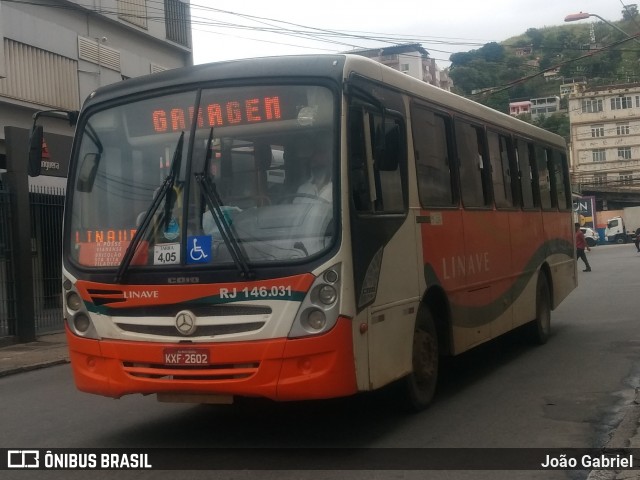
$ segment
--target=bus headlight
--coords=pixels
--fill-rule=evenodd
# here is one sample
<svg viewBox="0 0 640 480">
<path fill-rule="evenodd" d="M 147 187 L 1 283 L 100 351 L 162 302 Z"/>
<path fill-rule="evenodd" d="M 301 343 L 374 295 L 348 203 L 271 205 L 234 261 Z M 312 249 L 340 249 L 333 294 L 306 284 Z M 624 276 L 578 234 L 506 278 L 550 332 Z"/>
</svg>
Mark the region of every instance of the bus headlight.
<svg viewBox="0 0 640 480">
<path fill-rule="evenodd" d="M 337 297 L 337 291 L 333 286 L 329 285 L 322 285 L 318 290 L 318 297 L 321 302 L 326 305 L 331 305 L 336 301 Z"/>
<path fill-rule="evenodd" d="M 78 332 L 83 333 L 87 332 L 91 325 L 90 319 L 83 313 L 79 313 L 73 317 L 73 322 L 75 327 Z"/>
<path fill-rule="evenodd" d="M 309 327 L 314 330 L 321 330 L 325 327 L 326 323 L 326 315 L 322 311 L 314 309 L 308 312 L 306 322 Z"/>
<path fill-rule="evenodd" d="M 67 306 L 70 310 L 77 311 L 81 308 L 82 304 L 82 301 L 79 295 L 75 292 L 72 292 L 68 294 L 66 298 Z"/>
<path fill-rule="evenodd" d="M 301 304 L 289 334 L 289 338 L 294 338 L 324 333 L 332 328 L 337 322 L 340 306 L 341 272 L 341 264 L 337 264 L 318 275 Z"/>
<path fill-rule="evenodd" d="M 98 339 L 100 338 L 95 327 L 94 322 L 81 297 L 77 290 L 70 280 L 65 279 L 63 287 L 65 291 L 64 294 L 64 315 L 65 321 L 68 327 L 74 334 L 85 338 Z"/>
</svg>

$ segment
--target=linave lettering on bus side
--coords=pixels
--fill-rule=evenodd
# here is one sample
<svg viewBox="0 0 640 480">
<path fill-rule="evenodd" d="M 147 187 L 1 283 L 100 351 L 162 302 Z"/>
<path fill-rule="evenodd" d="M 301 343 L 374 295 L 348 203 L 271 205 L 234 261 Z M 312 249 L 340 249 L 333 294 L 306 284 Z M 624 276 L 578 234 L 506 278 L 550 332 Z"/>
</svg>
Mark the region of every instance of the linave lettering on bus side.
<svg viewBox="0 0 640 480">
<path fill-rule="evenodd" d="M 159 291 L 155 290 L 145 290 L 137 291 L 133 290 L 127 291 L 125 290 L 123 293 L 125 299 L 156 299 L 160 298 Z"/>
<path fill-rule="evenodd" d="M 455 256 L 442 259 L 443 275 L 445 279 L 451 279 L 460 278 L 469 275 L 476 275 L 482 273 L 487 273 L 490 271 L 489 252 L 481 252 L 465 256 Z"/>
</svg>

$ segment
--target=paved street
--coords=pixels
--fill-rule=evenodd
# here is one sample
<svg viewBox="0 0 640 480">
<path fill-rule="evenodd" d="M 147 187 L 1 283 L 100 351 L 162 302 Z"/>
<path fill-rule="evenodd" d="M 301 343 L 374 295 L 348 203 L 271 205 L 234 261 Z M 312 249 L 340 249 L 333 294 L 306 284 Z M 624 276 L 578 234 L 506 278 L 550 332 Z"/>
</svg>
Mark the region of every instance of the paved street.
<svg viewBox="0 0 640 480">
<path fill-rule="evenodd" d="M 279 404 L 256 400 L 232 406 L 201 406 L 157 403 L 154 397 L 131 396 L 115 400 L 85 394 L 75 390 L 68 363 L 0 377 L 2 398 L 0 447 L 43 448 L 242 447 L 274 447 L 453 448 L 510 447 L 560 448 L 640 447 L 636 439 L 637 422 L 636 389 L 640 384 L 640 335 L 637 297 L 640 291 L 640 258 L 632 245 L 594 247 L 589 256 L 594 272 L 579 274 L 580 286 L 553 314 L 553 335 L 547 346 L 531 347 L 517 335 L 510 335 L 458 358 L 450 364 L 433 407 L 417 415 L 407 415 L 397 410 L 392 390 L 334 401 Z M 267 471 L 246 470 L 215 473 L 205 478 L 349 478 L 425 478 L 424 472 L 412 471 Z M 556 471 L 429 472 L 429 479 L 586 479 L 613 479 L 614 472 Z M 133 478 L 199 478 L 204 472 L 156 472 L 127 472 Z M 46 345 L 20 354 L 23 358 L 58 348 Z M 71 478 L 79 472 L 45 472 L 51 478 Z M 18 353 L 8 354 L 9 349 L 0 349 L 0 364 Z M 620 472 L 615 478 L 637 478 L 637 472 Z M 92 478 L 109 478 L 114 472 L 92 472 Z M 13 478 L 25 478 L 26 472 L 10 472 Z M 34 479 L 44 472 L 31 472 Z"/>
</svg>

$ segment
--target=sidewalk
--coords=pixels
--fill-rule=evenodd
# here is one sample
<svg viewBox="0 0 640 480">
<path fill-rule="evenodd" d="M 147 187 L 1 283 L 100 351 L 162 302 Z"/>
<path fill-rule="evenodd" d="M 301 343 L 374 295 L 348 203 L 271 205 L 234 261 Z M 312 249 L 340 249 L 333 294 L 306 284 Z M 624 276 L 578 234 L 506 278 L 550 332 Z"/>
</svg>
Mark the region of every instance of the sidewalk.
<svg viewBox="0 0 640 480">
<path fill-rule="evenodd" d="M 0 377 L 69 362 L 69 357 L 67 347 L 66 338 L 64 333 L 41 335 L 37 341 L 28 343 L 10 345 L 0 348 Z"/>
</svg>

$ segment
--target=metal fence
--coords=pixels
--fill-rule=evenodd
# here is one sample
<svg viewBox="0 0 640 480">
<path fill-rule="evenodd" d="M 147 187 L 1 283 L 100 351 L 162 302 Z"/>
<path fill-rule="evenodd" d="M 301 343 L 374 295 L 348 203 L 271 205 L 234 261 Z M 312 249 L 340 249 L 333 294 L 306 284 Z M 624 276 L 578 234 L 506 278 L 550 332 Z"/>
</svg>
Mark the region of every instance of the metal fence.
<svg viewBox="0 0 640 480">
<path fill-rule="evenodd" d="M 10 223 L 10 215 L 26 215 L 26 212 L 18 212 L 12 207 L 9 192 L 0 189 L 0 337 L 16 335 L 16 301 L 32 301 L 34 306 L 34 320 L 37 334 L 59 331 L 63 330 L 61 286 L 62 224 L 64 201 L 64 190 L 59 188 L 45 187 L 32 187 L 29 194 L 31 230 L 32 234 L 31 243 L 32 256 L 31 261 L 34 295 L 34 299 L 16 299 L 12 254 Z"/>
<path fill-rule="evenodd" d="M 16 308 L 15 297 L 15 285 L 13 271 L 13 264 L 11 255 L 12 251 L 11 242 L 12 242 L 11 233 L 9 229 L 10 223 L 10 198 L 9 193 L 0 186 L 0 337 L 15 335 Z"/>
<path fill-rule="evenodd" d="M 36 333 L 44 333 L 63 329 L 62 317 L 61 270 L 62 248 L 62 227 L 64 203 L 64 190 L 59 188 L 39 187 L 30 191 L 31 230 L 32 234 L 32 264 L 34 283 L 34 306 L 36 321 Z"/>
</svg>

